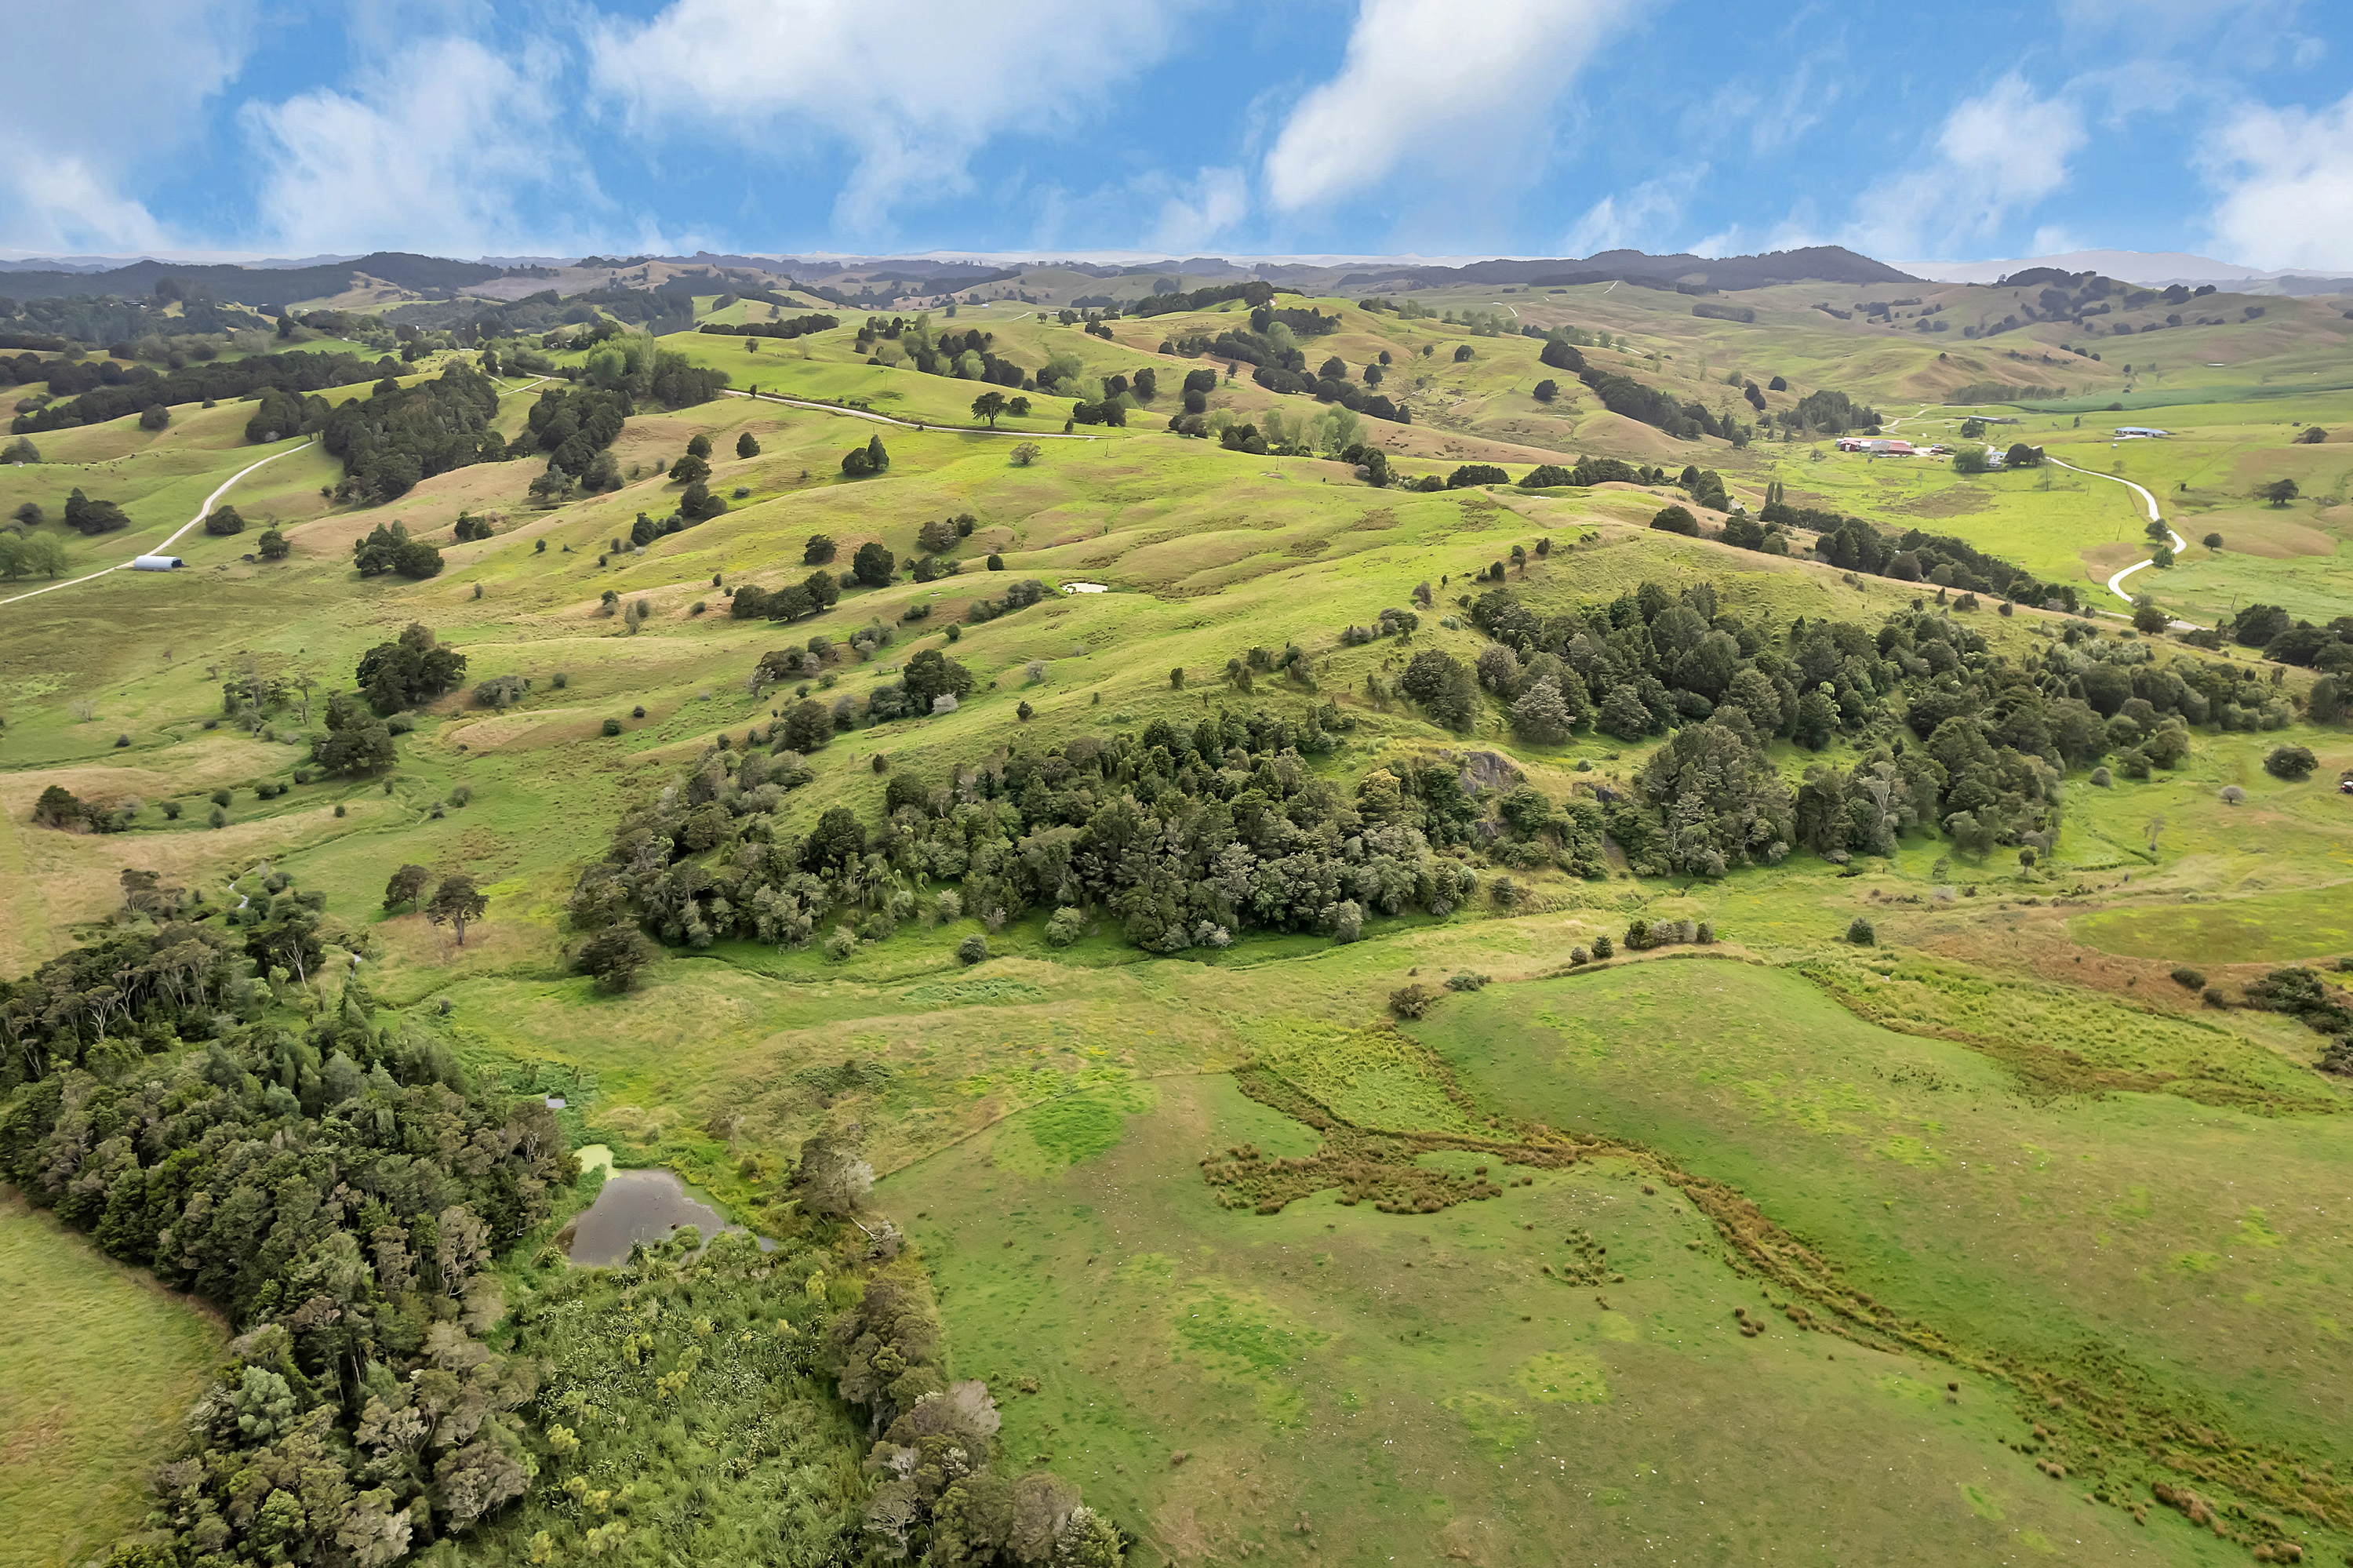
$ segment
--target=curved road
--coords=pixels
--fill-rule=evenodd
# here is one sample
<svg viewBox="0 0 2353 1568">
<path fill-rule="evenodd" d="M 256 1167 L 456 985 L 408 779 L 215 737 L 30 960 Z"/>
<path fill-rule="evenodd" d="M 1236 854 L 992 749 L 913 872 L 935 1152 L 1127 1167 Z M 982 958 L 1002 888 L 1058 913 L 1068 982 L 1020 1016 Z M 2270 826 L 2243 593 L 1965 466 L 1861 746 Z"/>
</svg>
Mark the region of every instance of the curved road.
<svg viewBox="0 0 2353 1568">
<path fill-rule="evenodd" d="M 2145 505 L 2147 520 L 2152 523 L 2163 523 L 2157 499 L 2151 492 L 2137 483 L 2116 476 L 2083 469 L 2057 459 L 2046 457 L 2045 461 L 2054 466 L 2126 485 L 2138 495 Z M 2107 579 L 2107 587 L 2112 593 L 2130 603 L 2132 597 L 2122 585 L 2127 577 L 2154 564 L 2152 559 L 2144 559 L 2121 569 Z M 2189 542 L 2165 524 L 2172 547 L 2177 554 L 2188 552 Z"/>
<path fill-rule="evenodd" d="M 1036 440 L 1064 440 L 1091 441 L 1099 438 L 1090 434 L 1023 431 L 908 420 L 850 407 L 723 387 L 722 396 L 744 397 L 796 408 L 856 418 L 903 429 L 929 432 L 959 433 Z"/>
<path fill-rule="evenodd" d="M 240 480 L 278 459 L 313 445 L 313 440 L 305 440 L 298 445 L 287 448 L 241 470 L 226 481 L 208 497 L 194 517 L 152 548 L 140 551 L 140 555 L 161 554 L 211 513 L 221 500 Z M 44 588 L 0 600 L 0 605 L 11 604 L 60 588 L 89 581 L 128 567 L 129 563 L 123 562 L 79 577 L 51 584 Z"/>
</svg>

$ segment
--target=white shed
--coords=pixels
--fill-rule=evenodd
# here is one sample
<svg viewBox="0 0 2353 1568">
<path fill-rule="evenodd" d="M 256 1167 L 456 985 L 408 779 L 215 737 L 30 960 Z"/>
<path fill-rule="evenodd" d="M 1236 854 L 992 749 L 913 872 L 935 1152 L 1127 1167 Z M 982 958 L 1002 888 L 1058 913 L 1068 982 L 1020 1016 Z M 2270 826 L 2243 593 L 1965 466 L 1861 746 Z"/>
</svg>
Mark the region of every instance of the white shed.
<svg viewBox="0 0 2353 1568">
<path fill-rule="evenodd" d="M 184 565 L 183 559 L 175 556 L 157 555 L 142 555 L 134 558 L 132 565 L 132 569 L 146 571 L 172 571 Z"/>
</svg>

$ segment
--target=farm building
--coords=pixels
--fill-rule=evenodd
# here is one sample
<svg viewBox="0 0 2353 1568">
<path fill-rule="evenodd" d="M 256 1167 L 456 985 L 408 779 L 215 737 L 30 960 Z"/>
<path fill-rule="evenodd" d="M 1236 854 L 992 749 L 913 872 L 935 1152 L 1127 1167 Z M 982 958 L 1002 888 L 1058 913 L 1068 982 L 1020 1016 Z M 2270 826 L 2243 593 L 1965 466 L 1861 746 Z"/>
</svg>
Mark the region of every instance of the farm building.
<svg viewBox="0 0 2353 1568">
<path fill-rule="evenodd" d="M 2126 426 L 2115 428 L 2113 434 L 2119 439 L 2162 439 L 2169 436 L 2171 432 L 2161 429 L 2144 427 Z"/>
<path fill-rule="evenodd" d="M 182 558 L 175 556 L 155 555 L 141 555 L 131 563 L 132 569 L 145 571 L 168 571 L 179 568 L 184 563 Z"/>
</svg>

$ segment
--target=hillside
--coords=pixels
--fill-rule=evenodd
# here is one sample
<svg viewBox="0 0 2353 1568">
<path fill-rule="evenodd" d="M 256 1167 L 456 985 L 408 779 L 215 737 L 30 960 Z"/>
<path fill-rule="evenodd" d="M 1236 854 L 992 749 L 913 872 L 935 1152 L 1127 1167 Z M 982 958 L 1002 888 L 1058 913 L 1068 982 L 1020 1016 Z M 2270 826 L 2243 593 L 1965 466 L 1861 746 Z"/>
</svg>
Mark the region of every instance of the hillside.
<svg viewBox="0 0 2353 1568">
<path fill-rule="evenodd" d="M 2353 357 L 2340 301 L 2153 291 L 2080 273 L 1990 286 L 1924 282 L 1843 251 L 1710 260 L 1613 252 L 1582 260 L 1261 275 L 868 260 L 809 270 L 748 256 L 593 258 L 541 273 L 366 256 L 279 291 L 174 271 L 284 319 L 201 332 L 141 273 L 139 340 L 5 353 L 21 433 L 0 472 L 1 1176 L 56 1223 L 0 1210 L 46 1300 L 101 1302 L 81 1344 L 146 1327 L 219 1363 L 143 1525 L 122 1501 L 157 1455 L 73 1436 L 122 1562 L 197 1561 L 1353 1563 L 1723 1560 L 2322 1563 L 2353 1552 L 2340 1192 L 2353 1165 L 2352 834 Z M 88 1520 L 11 1510 L 28 1563 L 90 1554 Z M 89 1399 L 178 1400 L 201 1380 L 161 1354 L 149 1383 L 76 1371 Z M 47 1339 L 0 1341 L 0 1389 L 31 1386 Z"/>
</svg>

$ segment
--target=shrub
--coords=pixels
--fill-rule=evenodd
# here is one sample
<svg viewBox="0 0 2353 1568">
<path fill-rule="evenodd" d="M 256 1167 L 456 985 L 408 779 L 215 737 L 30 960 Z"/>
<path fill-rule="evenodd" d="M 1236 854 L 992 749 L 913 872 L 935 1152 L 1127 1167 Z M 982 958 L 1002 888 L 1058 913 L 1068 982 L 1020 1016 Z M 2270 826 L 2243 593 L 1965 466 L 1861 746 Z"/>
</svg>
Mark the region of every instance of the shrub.
<svg viewBox="0 0 2353 1568">
<path fill-rule="evenodd" d="M 618 719 L 608 717 L 602 721 L 600 728 L 602 736 L 608 737 L 619 736 L 622 732 L 622 725 Z"/>
<path fill-rule="evenodd" d="M 986 936 L 976 933 L 964 938 L 956 947 L 956 957 L 965 965 L 976 965 L 988 958 L 988 948 Z"/>
<path fill-rule="evenodd" d="M 1592 945 L 1592 957 L 1598 960 L 1606 960 L 1613 958 L 1615 949 L 1612 939 L 1608 934 L 1604 933 L 1596 937 Z"/>
<path fill-rule="evenodd" d="M 2178 984 L 2192 991 L 2203 991 L 2207 979 L 2200 970 L 2185 966 L 2171 969 L 2170 978 Z"/>
<path fill-rule="evenodd" d="M 853 932 L 846 926 L 837 927 L 826 940 L 823 950 L 829 960 L 839 962 L 848 959 L 856 950 L 857 939 Z"/>
<path fill-rule="evenodd" d="M 228 820 L 226 810 L 220 805 L 216 805 L 208 814 L 207 821 L 210 827 L 216 829 L 226 826 Z"/>
<path fill-rule="evenodd" d="M 2292 782 L 2300 781 L 2309 777 L 2317 767 L 2317 759 L 2310 749 L 2301 746 L 2283 745 L 2274 748 L 2265 758 L 2263 765 L 2266 771 L 2276 778 Z"/>
<path fill-rule="evenodd" d="M 1875 944 L 1875 932 L 1873 924 L 1866 916 L 1857 916 L 1851 923 L 1846 934 L 1846 941 L 1860 946 L 1870 946 Z"/>
<path fill-rule="evenodd" d="M 1445 983 L 1447 989 L 1460 992 L 1475 992 L 1490 982 L 1490 976 L 1465 970 L 1457 972 L 1450 976 Z"/>
<path fill-rule="evenodd" d="M 1570 957 L 1571 965 L 1582 965 L 1589 961 L 1591 956 L 1588 948 L 1580 945 L 1573 947 Z"/>
<path fill-rule="evenodd" d="M 1087 920 L 1082 912 L 1075 906 L 1063 906 L 1057 909 L 1046 925 L 1045 937 L 1050 946 L 1059 948 L 1070 947 L 1083 935 Z"/>
<path fill-rule="evenodd" d="M 1668 505 L 1653 515 L 1650 524 L 1651 528 L 1695 537 L 1700 532 L 1698 521 L 1694 514 L 1684 506 L 1678 503 Z"/>
<path fill-rule="evenodd" d="M 1430 1005 L 1443 994 L 1435 989 L 1418 981 L 1392 991 L 1388 999 L 1389 1010 L 1400 1019 L 1414 1020 L 1423 1017 Z"/>
<path fill-rule="evenodd" d="M 214 789 L 209 798 L 215 806 L 225 808 L 230 804 L 233 797 L 230 791 L 226 788 Z"/>
</svg>

